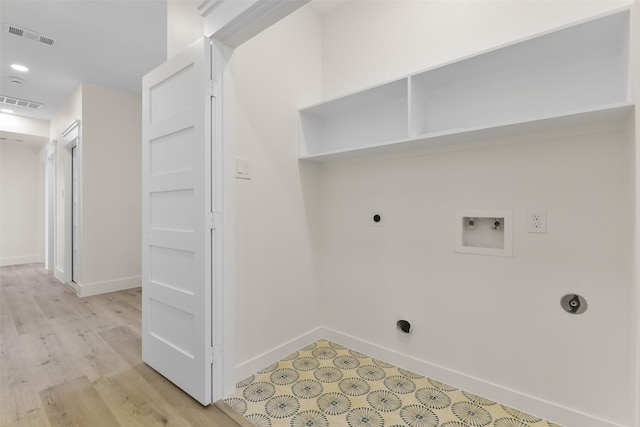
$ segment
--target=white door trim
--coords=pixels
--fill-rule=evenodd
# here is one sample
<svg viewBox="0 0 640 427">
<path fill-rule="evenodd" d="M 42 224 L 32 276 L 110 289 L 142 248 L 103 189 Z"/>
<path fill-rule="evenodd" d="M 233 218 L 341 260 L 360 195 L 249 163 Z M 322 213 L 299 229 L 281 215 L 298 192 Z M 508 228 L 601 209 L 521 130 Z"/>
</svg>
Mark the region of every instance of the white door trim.
<svg viewBox="0 0 640 427">
<path fill-rule="evenodd" d="M 57 232 L 56 221 L 56 187 L 56 142 L 54 139 L 46 148 L 45 171 L 45 268 L 49 270 L 54 269 L 57 264 L 56 248 L 57 242 L 56 236 Z"/>
<path fill-rule="evenodd" d="M 311 0 L 204 0 L 198 8 L 204 19 L 205 36 L 209 37 L 227 46 L 235 48 L 296 10 Z"/>
<path fill-rule="evenodd" d="M 78 208 L 79 216 L 77 219 L 78 228 L 77 249 L 77 257 L 76 261 L 77 265 L 81 266 L 81 258 L 82 252 L 81 248 L 82 242 L 81 236 L 82 230 L 82 149 L 80 121 L 75 119 L 62 133 L 62 146 L 64 147 L 65 179 L 63 198 L 64 202 L 65 227 L 64 234 L 64 262 L 63 281 L 71 285 L 77 292 L 79 284 L 74 285 L 72 282 L 72 229 L 73 225 L 72 220 L 72 184 L 72 150 L 75 146 L 76 150 L 78 169 L 76 172 L 78 180 L 78 195 L 79 193 Z"/>
</svg>

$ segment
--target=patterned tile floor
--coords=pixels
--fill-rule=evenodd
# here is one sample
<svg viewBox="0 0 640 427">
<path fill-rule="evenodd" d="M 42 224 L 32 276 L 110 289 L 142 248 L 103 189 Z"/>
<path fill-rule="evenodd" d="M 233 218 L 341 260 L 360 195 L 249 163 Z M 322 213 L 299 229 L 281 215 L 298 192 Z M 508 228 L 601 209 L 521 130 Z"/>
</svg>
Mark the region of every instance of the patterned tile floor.
<svg viewBox="0 0 640 427">
<path fill-rule="evenodd" d="M 486 426 L 505 427 L 558 427 L 558 425 L 392 365 L 326 340 L 320 340 L 275 363 L 238 384 L 235 393 L 224 401 L 258 427 L 323 427 L 327 426 L 364 427 L 482 427 Z"/>
</svg>

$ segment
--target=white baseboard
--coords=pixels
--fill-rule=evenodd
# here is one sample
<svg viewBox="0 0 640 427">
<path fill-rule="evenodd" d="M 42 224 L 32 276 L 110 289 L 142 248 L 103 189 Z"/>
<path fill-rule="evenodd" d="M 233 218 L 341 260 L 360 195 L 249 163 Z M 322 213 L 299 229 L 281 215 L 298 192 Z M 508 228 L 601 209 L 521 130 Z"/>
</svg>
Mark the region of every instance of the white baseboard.
<svg viewBox="0 0 640 427">
<path fill-rule="evenodd" d="M 71 283 L 70 285 L 75 289 L 78 296 L 81 297 L 86 297 L 101 294 L 113 292 L 140 287 L 142 282 L 141 280 L 141 276 L 135 276 L 133 277 L 124 278 L 108 281 L 88 284 L 78 283 Z"/>
<path fill-rule="evenodd" d="M 245 379 L 275 362 L 316 341 L 320 339 L 324 338 L 324 328 L 316 328 L 285 343 L 237 365 L 236 366 L 236 376 L 238 382 Z"/>
<path fill-rule="evenodd" d="M 319 328 L 322 336 L 329 340 L 393 364 L 451 385 L 458 388 L 471 392 L 568 427 L 626 427 L 626 426 L 550 402 L 543 399 L 501 386 L 479 378 L 400 353 L 394 350 L 327 328 Z"/>
<path fill-rule="evenodd" d="M 0 266 L 7 266 L 27 264 L 36 263 L 41 263 L 45 261 L 41 256 L 37 255 L 27 255 L 25 256 L 21 256 L 0 258 Z"/>
<path fill-rule="evenodd" d="M 628 427 L 590 414 L 559 405 L 531 395 L 507 388 L 479 378 L 400 353 L 396 351 L 329 328 L 319 327 L 261 354 L 236 366 L 236 379 L 242 380 L 275 362 L 319 339 L 324 338 L 384 361 L 493 400 L 568 427 Z"/>
<path fill-rule="evenodd" d="M 65 275 L 64 270 L 59 267 L 56 267 L 54 270 L 54 277 L 60 281 L 64 283 L 65 281 Z"/>
</svg>

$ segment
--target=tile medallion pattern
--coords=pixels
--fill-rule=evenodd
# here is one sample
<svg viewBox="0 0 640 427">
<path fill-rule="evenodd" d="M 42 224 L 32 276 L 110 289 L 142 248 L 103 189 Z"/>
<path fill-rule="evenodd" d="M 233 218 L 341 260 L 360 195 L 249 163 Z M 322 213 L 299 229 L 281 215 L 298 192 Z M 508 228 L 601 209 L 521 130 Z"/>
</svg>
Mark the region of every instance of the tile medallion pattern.
<svg viewBox="0 0 640 427">
<path fill-rule="evenodd" d="M 237 384 L 237 389 L 225 402 L 258 427 L 398 427 L 402 426 L 419 427 L 560 427 L 539 418 L 390 364 L 326 340 L 320 340 L 269 366 L 256 374 Z"/>
</svg>

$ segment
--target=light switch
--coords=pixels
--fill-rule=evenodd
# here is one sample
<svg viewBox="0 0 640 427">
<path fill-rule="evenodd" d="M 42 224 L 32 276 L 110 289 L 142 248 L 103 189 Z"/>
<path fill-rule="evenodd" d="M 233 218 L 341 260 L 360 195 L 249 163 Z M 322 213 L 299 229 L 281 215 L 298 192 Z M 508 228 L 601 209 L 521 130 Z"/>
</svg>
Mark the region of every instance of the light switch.
<svg viewBox="0 0 640 427">
<path fill-rule="evenodd" d="M 250 180 L 251 178 L 250 162 L 248 159 L 240 158 L 236 158 L 236 178 Z"/>
</svg>

